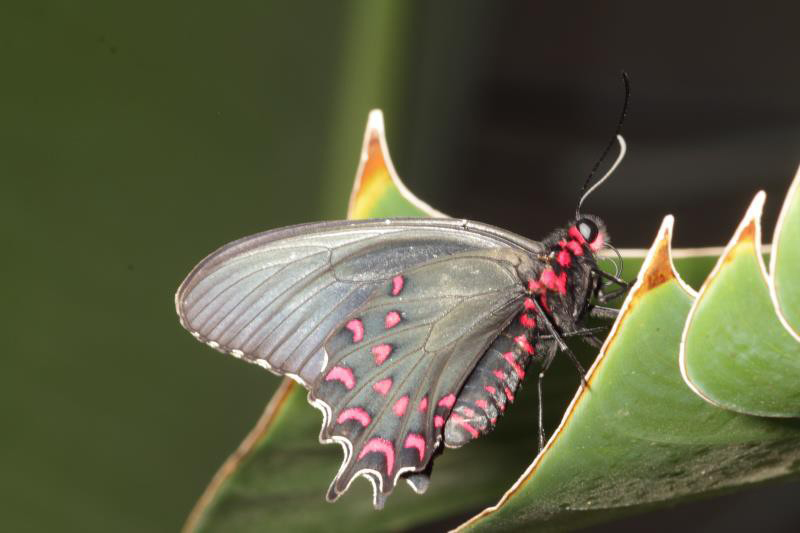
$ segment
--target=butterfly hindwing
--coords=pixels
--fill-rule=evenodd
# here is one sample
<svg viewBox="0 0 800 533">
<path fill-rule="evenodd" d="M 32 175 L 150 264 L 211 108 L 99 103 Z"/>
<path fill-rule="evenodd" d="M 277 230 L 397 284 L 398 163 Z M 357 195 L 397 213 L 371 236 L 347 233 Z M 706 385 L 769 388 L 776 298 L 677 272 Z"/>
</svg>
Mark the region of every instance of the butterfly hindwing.
<svg viewBox="0 0 800 533">
<path fill-rule="evenodd" d="M 325 371 L 311 385 L 310 400 L 326 414 L 320 440 L 341 442 L 345 451 L 343 463 L 328 493 L 329 500 L 337 498 L 357 475 L 365 475 L 374 485 L 376 506 L 380 506 L 403 474 L 424 470 L 441 441 L 443 428 L 463 384 L 489 345 L 520 309 L 524 291 L 517 269 L 521 256 L 507 248 L 464 252 L 432 260 L 397 274 L 377 289 L 362 307 L 346 318 L 324 345 L 328 358 Z"/>
</svg>

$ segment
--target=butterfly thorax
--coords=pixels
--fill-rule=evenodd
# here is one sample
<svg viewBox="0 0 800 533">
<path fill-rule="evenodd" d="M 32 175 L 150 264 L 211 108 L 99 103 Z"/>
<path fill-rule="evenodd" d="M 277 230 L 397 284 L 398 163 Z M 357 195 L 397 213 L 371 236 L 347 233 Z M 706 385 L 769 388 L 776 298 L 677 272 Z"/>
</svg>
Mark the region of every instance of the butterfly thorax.
<svg viewBox="0 0 800 533">
<path fill-rule="evenodd" d="M 460 392 L 445 427 L 444 441 L 446 446 L 456 448 L 492 431 L 509 404 L 514 401 L 517 391 L 531 364 L 552 357 L 557 347 L 542 313 L 550 318 L 561 334 L 577 330 L 599 281 L 592 272 L 596 266 L 595 255 L 609 240 L 602 221 L 594 217 L 583 216 L 581 220 L 570 223 L 566 228 L 557 230 L 543 241 L 543 253 L 523 262 L 518 269 L 527 292 L 518 314 L 489 346 Z M 582 228 L 586 235 L 581 232 L 580 223 L 591 222 L 592 228 Z"/>
</svg>

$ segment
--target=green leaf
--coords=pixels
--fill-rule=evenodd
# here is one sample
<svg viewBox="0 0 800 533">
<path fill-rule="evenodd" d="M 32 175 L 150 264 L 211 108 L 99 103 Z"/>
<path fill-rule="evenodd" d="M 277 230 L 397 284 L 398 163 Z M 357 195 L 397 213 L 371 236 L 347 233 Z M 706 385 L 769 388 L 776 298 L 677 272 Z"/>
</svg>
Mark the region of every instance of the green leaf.
<svg viewBox="0 0 800 533">
<path fill-rule="evenodd" d="M 487 531 L 521 529 L 542 531 L 571 529 L 699 495 L 713 493 L 775 477 L 786 476 L 798 470 L 800 423 L 751 417 L 716 408 L 693 394 L 684 384 L 677 364 L 678 350 L 685 319 L 694 300 L 693 291 L 684 285 L 674 272 L 669 255 L 669 238 L 672 222 L 668 216 L 621 311 L 620 316 L 588 376 L 590 388 L 580 390 L 561 425 L 544 450 L 497 506 L 486 510 L 463 526 L 466 530 Z"/>
<path fill-rule="evenodd" d="M 493 433 L 458 450 L 448 450 L 437 459 L 430 488 L 423 497 L 400 485 L 380 513 L 372 508 L 370 484 L 360 478 L 334 505 L 324 501 L 324 493 L 341 462 L 341 449 L 317 443 L 322 416 L 306 403 L 306 390 L 286 379 L 253 431 L 221 469 L 187 521 L 187 531 L 249 531 L 278 530 L 301 531 L 395 531 L 426 525 L 442 530 L 498 501 L 462 526 L 466 529 L 491 530 L 570 529 L 698 496 L 794 474 L 800 467 L 800 425 L 795 421 L 765 419 L 724 411 L 700 399 L 683 383 L 677 362 L 683 325 L 696 296 L 674 274 L 669 254 L 671 222 L 668 218 L 610 336 L 589 374 L 590 390 L 580 390 L 542 454 L 537 455 L 536 394 L 531 387 L 521 393 Z M 360 165 L 349 209 L 350 217 L 442 215 L 407 192 L 394 171 L 385 145 L 381 116 L 374 112 L 370 117 Z M 567 358 L 557 358 L 545 381 L 546 425 L 554 428 L 580 383 Z M 714 264 L 714 257 L 691 255 L 676 261 L 688 281 L 698 286 Z M 635 277 L 642 259 L 626 257 L 626 280 Z M 577 344 L 573 347 L 584 362 L 594 351 Z"/>
<path fill-rule="evenodd" d="M 774 247 L 770 266 L 775 292 L 775 298 L 778 304 L 779 311 L 785 319 L 788 327 L 795 332 L 800 332 L 800 283 L 798 283 L 798 265 L 800 265 L 800 169 L 796 175 L 788 192 L 776 226 L 773 242 Z"/>
<path fill-rule="evenodd" d="M 699 395 L 715 405 L 738 412 L 761 416 L 792 417 L 800 416 L 800 338 L 784 326 L 777 312 L 770 288 L 772 282 L 763 263 L 760 247 L 760 216 L 765 196 L 763 192 L 757 195 L 737 231 L 703 286 L 687 321 L 681 358 L 681 368 L 690 387 Z M 797 243 L 776 240 L 775 252 L 780 254 L 783 271 L 790 269 L 791 254 L 797 252 Z M 795 211 L 784 219 L 784 227 L 791 230 L 798 223 L 799 212 Z M 797 285 L 785 281 L 781 288 L 791 295 Z M 790 252 L 779 253 L 783 247 L 789 248 Z M 795 263 L 792 270 L 796 273 L 799 266 Z"/>
</svg>

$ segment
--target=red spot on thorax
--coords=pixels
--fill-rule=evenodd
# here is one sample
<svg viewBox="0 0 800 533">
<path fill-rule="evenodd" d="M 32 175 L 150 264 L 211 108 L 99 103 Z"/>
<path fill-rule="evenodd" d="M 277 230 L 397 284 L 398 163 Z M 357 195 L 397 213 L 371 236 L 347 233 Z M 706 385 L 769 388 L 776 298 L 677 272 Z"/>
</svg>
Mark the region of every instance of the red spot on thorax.
<svg viewBox="0 0 800 533">
<path fill-rule="evenodd" d="M 541 292 L 544 288 L 541 282 L 535 280 L 529 279 L 528 282 L 528 290 L 533 293 Z"/>
<path fill-rule="evenodd" d="M 567 241 L 562 239 L 559 244 L 562 248 L 569 249 L 573 255 L 577 256 L 581 256 L 585 253 L 580 243 L 574 240 Z"/>
<path fill-rule="evenodd" d="M 359 407 L 354 407 L 343 410 L 337 418 L 337 423 L 341 424 L 348 420 L 352 419 L 357 421 L 364 427 L 368 426 L 371 422 L 371 418 L 367 411 Z"/>
<path fill-rule="evenodd" d="M 328 373 L 325 378 L 325 381 L 339 381 L 344 384 L 347 389 L 351 390 L 354 386 L 356 382 L 352 370 L 346 367 L 334 366 Z"/>
<path fill-rule="evenodd" d="M 428 396 L 424 396 L 420 402 L 419 407 L 419 411 L 424 413 L 427 409 L 428 405 Z"/>
<path fill-rule="evenodd" d="M 583 236 L 577 228 L 576 226 L 571 226 L 568 231 L 568 234 L 580 244 L 585 244 L 586 242 L 585 238 Z"/>
<path fill-rule="evenodd" d="M 566 293 L 566 287 L 567 279 L 566 272 L 562 272 L 557 275 L 554 270 L 547 268 L 541 273 L 540 280 L 541 284 L 551 290 L 556 291 L 562 294 Z"/>
<path fill-rule="evenodd" d="M 572 256 L 567 250 L 563 249 L 557 254 L 557 261 L 559 265 L 565 268 L 570 268 L 572 261 Z"/>
<path fill-rule="evenodd" d="M 404 284 L 404 277 L 401 275 L 396 275 L 392 280 L 392 286 L 391 295 L 396 296 L 402 291 Z"/>
<path fill-rule="evenodd" d="M 473 438 L 477 438 L 479 436 L 479 432 L 462 417 L 457 413 L 453 413 L 450 417 L 450 419 L 468 432 Z"/>
<path fill-rule="evenodd" d="M 531 356 L 534 352 L 534 348 L 523 334 L 514 338 L 515 343 L 524 351 Z"/>
<path fill-rule="evenodd" d="M 373 386 L 373 390 L 384 396 L 388 393 L 392 386 L 393 382 L 391 378 L 387 378 L 377 382 Z"/>
<path fill-rule="evenodd" d="M 529 311 L 534 310 L 536 309 L 535 302 L 530 298 L 526 298 L 524 301 L 524 308 Z"/>
<path fill-rule="evenodd" d="M 436 415 L 434 418 L 434 424 L 435 428 L 441 428 L 444 424 L 444 419 L 442 416 Z"/>
<path fill-rule="evenodd" d="M 526 313 L 521 313 L 519 320 L 522 326 L 528 329 L 532 329 L 536 327 L 536 321 L 534 317 Z"/>
<path fill-rule="evenodd" d="M 523 379 L 525 375 L 524 369 L 519 364 L 516 360 L 513 352 L 507 352 L 502 355 L 508 364 L 509 364 L 520 379 Z"/>
<path fill-rule="evenodd" d="M 353 342 L 359 342 L 363 339 L 364 335 L 364 329 L 363 322 L 359 319 L 352 319 L 346 324 L 346 328 L 352 332 L 353 336 Z"/>
<path fill-rule="evenodd" d="M 386 314 L 385 319 L 385 328 L 390 329 L 396 326 L 401 320 L 400 314 L 396 311 L 391 311 Z"/>
<path fill-rule="evenodd" d="M 475 401 L 476 406 L 477 406 L 485 411 L 488 410 L 488 404 L 486 400 L 480 399 Z"/>
<path fill-rule="evenodd" d="M 507 387 L 505 387 L 504 391 L 507 398 L 508 398 L 509 402 L 513 402 L 514 400 L 514 396 L 511 390 Z"/>
<path fill-rule="evenodd" d="M 548 312 L 551 312 L 550 308 L 547 301 L 547 293 L 542 293 L 540 296 L 540 302 L 544 310 Z"/>
<path fill-rule="evenodd" d="M 451 393 L 439 399 L 438 406 L 448 408 L 452 408 L 455 402 L 456 398 L 454 394 Z"/>
<path fill-rule="evenodd" d="M 426 446 L 425 440 L 422 435 L 413 433 L 409 433 L 406 438 L 404 444 L 404 448 L 414 448 L 418 450 L 419 456 L 419 460 L 422 461 L 424 457 Z"/>
<path fill-rule="evenodd" d="M 409 398 L 406 394 L 397 400 L 392 408 L 393 412 L 399 417 L 403 416 L 405 413 L 409 402 Z"/>
<path fill-rule="evenodd" d="M 372 347 L 371 352 L 373 354 L 375 363 L 378 365 L 382 365 L 391 353 L 393 349 L 392 345 L 388 344 L 380 344 Z"/>
<path fill-rule="evenodd" d="M 357 458 L 359 460 L 369 453 L 378 452 L 376 453 L 381 453 L 385 456 L 386 464 L 387 474 L 391 475 L 393 471 L 395 457 L 394 454 L 394 447 L 392 443 L 384 438 L 374 437 L 367 442 L 361 450 Z"/>
</svg>

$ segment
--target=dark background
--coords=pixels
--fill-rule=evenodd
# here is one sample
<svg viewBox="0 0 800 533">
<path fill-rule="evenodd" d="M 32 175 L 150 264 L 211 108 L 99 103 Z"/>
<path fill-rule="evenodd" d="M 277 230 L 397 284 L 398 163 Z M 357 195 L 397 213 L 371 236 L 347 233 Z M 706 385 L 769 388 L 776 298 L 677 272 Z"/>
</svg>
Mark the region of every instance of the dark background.
<svg viewBox="0 0 800 533">
<path fill-rule="evenodd" d="M 618 246 L 646 247 L 666 213 L 675 214 L 677 246 L 724 245 L 757 189 L 768 190 L 765 241 L 769 240 L 782 196 L 800 160 L 800 40 L 798 3 L 644 2 L 563 3 L 527 2 L 212 2 L 146 1 L 122 4 L 88 0 L 70 3 L 54 1 L 6 2 L 0 9 L 0 210 L 3 357 L 0 372 L 0 502 L 0 528 L 6 531 L 175 531 L 215 470 L 249 430 L 279 379 L 201 346 L 179 327 L 171 301 L 176 286 L 197 261 L 222 243 L 269 227 L 343 216 L 368 109 L 383 108 L 394 162 L 411 189 L 446 213 L 491 222 L 536 239 L 571 216 L 584 178 L 612 134 L 623 96 L 619 70 L 629 71 L 634 88 L 625 132 L 630 154 L 614 178 L 588 201 L 584 210 L 603 216 Z M 611 529 L 797 530 L 796 484 L 757 489 L 614 524 Z"/>
</svg>

